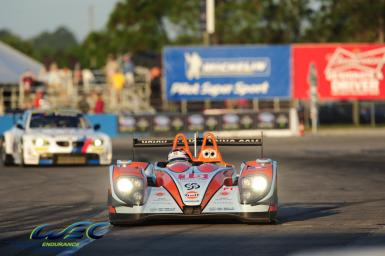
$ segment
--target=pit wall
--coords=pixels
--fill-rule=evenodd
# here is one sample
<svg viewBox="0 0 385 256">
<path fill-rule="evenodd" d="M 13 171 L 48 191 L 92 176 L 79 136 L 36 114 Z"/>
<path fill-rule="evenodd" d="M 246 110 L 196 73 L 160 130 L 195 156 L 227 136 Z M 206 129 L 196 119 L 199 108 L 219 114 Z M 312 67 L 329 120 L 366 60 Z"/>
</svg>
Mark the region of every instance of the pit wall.
<svg viewBox="0 0 385 256">
<path fill-rule="evenodd" d="M 123 135 L 133 135 L 137 137 L 154 136 L 172 136 L 179 132 L 183 132 L 187 134 L 192 134 L 196 131 L 202 132 L 212 130 L 220 137 L 248 137 L 259 136 L 261 131 L 268 137 L 278 137 L 299 136 L 299 125 L 297 112 L 294 108 L 284 112 L 265 112 L 257 113 L 253 112 L 237 114 L 224 114 L 215 116 L 207 116 L 200 114 L 193 114 L 189 115 L 175 114 L 139 115 L 122 115 L 120 116 L 112 114 L 86 115 L 92 125 L 100 124 L 100 131 L 105 133 L 114 138 Z M 12 115 L 4 115 L 0 117 L 0 134 L 2 134 L 14 125 L 16 118 Z M 246 127 L 239 122 L 238 127 L 236 123 L 228 123 L 229 121 L 244 118 L 247 116 L 247 120 L 252 120 L 252 124 Z M 208 119 L 213 120 L 217 120 L 218 124 L 214 129 L 210 129 L 206 124 Z M 171 125 L 175 124 L 177 119 L 181 126 L 176 128 Z M 282 119 L 278 125 L 276 119 Z M 282 124 L 282 120 L 286 120 L 286 123 Z M 199 127 L 199 119 L 202 123 Z"/>
</svg>

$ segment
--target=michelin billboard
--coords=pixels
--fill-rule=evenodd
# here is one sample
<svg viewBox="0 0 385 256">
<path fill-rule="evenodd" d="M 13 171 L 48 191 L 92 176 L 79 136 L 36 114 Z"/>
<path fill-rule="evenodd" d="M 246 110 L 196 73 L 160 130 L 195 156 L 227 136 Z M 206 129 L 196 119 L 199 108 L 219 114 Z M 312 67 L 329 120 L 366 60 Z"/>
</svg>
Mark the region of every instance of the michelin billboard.
<svg viewBox="0 0 385 256">
<path fill-rule="evenodd" d="M 210 100 L 267 98 L 272 98 L 276 97 L 287 98 L 291 97 L 290 82 L 290 47 L 285 45 L 277 46 L 245 46 L 203 47 L 169 47 L 164 49 L 163 58 L 164 75 L 166 86 L 166 95 L 168 100 L 176 101 L 183 100 Z"/>
</svg>

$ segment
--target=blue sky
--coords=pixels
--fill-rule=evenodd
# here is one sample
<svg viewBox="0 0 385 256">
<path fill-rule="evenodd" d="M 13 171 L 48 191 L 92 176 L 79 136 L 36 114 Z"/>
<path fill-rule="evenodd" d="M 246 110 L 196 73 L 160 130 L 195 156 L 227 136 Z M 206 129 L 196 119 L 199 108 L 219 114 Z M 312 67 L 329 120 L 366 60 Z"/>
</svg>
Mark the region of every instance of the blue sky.
<svg viewBox="0 0 385 256">
<path fill-rule="evenodd" d="M 24 38 L 29 38 L 38 34 L 44 31 L 54 31 L 58 26 L 63 25 L 70 29 L 74 33 L 78 40 L 83 40 L 88 33 L 90 28 L 88 15 L 90 7 L 92 5 L 94 15 L 93 22 L 95 31 L 104 27 L 113 8 L 119 0 L 0 0 L 0 29 L 8 29 Z"/>
</svg>

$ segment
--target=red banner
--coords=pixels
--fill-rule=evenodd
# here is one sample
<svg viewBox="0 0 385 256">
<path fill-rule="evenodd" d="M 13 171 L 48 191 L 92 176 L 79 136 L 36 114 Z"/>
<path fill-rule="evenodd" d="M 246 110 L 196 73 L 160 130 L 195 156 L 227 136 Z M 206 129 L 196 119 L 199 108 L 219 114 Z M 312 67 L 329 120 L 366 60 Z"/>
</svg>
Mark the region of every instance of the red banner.
<svg viewBox="0 0 385 256">
<path fill-rule="evenodd" d="M 385 73 L 385 44 L 304 44 L 300 45 L 293 45 L 292 49 L 293 67 L 293 97 L 297 99 L 308 99 L 310 95 L 309 88 L 310 79 L 316 77 L 317 90 L 319 99 L 346 99 L 360 99 L 364 100 L 373 99 L 385 99 L 385 81 L 384 77 Z"/>
</svg>

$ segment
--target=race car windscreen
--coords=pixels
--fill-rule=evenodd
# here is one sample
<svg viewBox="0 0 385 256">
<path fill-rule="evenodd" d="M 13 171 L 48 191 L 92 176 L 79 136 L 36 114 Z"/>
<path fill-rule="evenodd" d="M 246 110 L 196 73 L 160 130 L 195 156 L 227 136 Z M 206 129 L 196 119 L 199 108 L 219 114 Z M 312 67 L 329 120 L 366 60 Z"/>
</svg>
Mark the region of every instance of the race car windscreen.
<svg viewBox="0 0 385 256">
<path fill-rule="evenodd" d="M 31 117 L 29 125 L 29 127 L 33 129 L 40 128 L 81 128 L 85 129 L 90 128 L 90 126 L 88 122 L 85 118 L 80 115 L 66 115 L 54 113 L 34 113 Z"/>
</svg>

